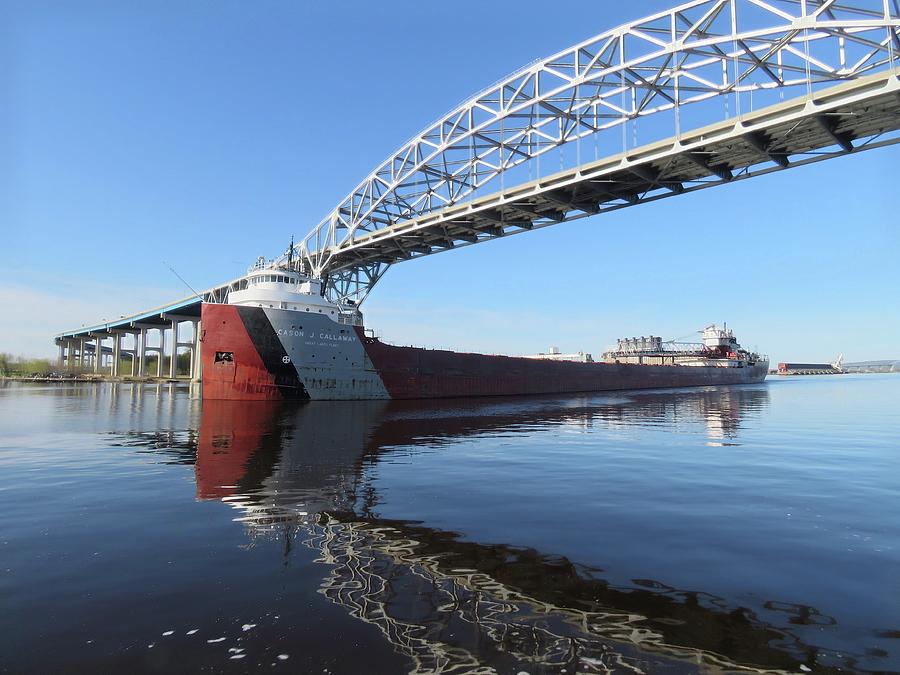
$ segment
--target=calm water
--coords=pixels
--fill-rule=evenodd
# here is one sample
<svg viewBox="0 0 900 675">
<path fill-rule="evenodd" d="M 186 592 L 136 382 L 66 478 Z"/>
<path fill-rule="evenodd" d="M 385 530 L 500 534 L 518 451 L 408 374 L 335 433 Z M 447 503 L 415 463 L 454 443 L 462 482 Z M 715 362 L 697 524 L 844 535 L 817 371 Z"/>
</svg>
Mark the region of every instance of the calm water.
<svg viewBox="0 0 900 675">
<path fill-rule="evenodd" d="M 781 378 L 746 387 L 430 403 L 200 404 L 185 387 L 145 385 L 7 385 L 0 388 L 0 667 L 11 672 L 168 672 L 281 670 L 317 673 L 809 672 L 900 672 L 900 375 Z"/>
</svg>

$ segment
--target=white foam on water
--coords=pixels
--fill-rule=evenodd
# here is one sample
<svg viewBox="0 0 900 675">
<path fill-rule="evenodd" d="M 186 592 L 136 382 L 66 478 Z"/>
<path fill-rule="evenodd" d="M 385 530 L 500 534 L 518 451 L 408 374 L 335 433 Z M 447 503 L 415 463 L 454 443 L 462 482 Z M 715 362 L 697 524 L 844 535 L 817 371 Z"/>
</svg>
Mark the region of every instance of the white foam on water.
<svg viewBox="0 0 900 675">
<path fill-rule="evenodd" d="M 241 629 L 245 632 L 250 630 L 255 627 L 256 627 L 257 624 L 243 624 Z"/>
<path fill-rule="evenodd" d="M 228 649 L 229 653 L 240 653 L 246 650 L 243 648 L 235 648 L 233 647 Z"/>
<path fill-rule="evenodd" d="M 169 630 L 162 633 L 163 636 L 169 636 L 173 635 L 175 631 L 173 630 Z"/>
<path fill-rule="evenodd" d="M 191 635 L 195 634 L 200 630 L 198 629 L 192 629 L 188 631 L 187 630 L 186 635 Z"/>
<path fill-rule="evenodd" d="M 286 654 L 280 654 L 276 657 L 280 660 L 283 661 L 288 659 L 290 655 Z"/>
<path fill-rule="evenodd" d="M 225 637 L 221 637 L 219 638 L 213 639 L 209 639 L 208 638 L 207 643 L 217 643 L 225 641 L 226 639 Z"/>
<path fill-rule="evenodd" d="M 235 654 L 230 657 L 231 660 L 236 660 L 245 658 L 246 654 Z"/>
</svg>

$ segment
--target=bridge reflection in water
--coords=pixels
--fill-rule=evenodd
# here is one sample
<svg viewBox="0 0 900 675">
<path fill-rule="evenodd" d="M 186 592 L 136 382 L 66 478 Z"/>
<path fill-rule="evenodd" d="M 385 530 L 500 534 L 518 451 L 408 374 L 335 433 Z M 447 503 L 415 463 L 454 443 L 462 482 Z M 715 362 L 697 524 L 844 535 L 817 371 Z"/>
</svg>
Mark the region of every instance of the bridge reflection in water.
<svg viewBox="0 0 900 675">
<path fill-rule="evenodd" d="M 711 443 L 735 442 L 743 419 L 768 405 L 768 390 L 763 386 L 644 394 L 631 401 L 606 397 L 439 402 L 352 402 L 301 406 L 273 403 L 204 402 L 196 463 L 197 495 L 202 499 L 221 499 L 235 508 L 251 542 L 260 538 L 283 540 L 286 558 L 298 543 L 319 551 L 318 561 L 328 567 L 320 592 L 360 620 L 377 626 L 395 649 L 413 660 L 415 673 L 504 672 L 530 667 L 532 672 L 741 672 L 798 671 L 800 664 L 815 662 L 815 649 L 784 628 L 768 624 L 750 612 L 704 592 L 681 590 L 644 578 L 620 589 L 598 576 L 598 572 L 547 551 L 462 540 L 456 533 L 432 529 L 418 522 L 384 520 L 377 515 L 378 495 L 366 476 L 368 468 L 403 447 L 440 445 L 484 434 L 530 433 L 536 426 L 588 425 L 613 427 L 621 425 L 704 423 Z M 772 600 L 765 607 L 790 614 L 787 624 L 834 623 L 813 608 Z"/>
</svg>

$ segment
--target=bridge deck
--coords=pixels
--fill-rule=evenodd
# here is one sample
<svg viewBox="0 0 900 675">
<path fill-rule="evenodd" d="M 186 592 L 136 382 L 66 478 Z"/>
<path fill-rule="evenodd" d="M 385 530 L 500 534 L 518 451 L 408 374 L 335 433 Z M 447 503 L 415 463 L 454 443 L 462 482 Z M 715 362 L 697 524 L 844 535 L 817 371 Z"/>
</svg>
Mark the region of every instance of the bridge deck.
<svg viewBox="0 0 900 675">
<path fill-rule="evenodd" d="M 199 294 L 168 303 L 159 307 L 139 312 L 132 315 L 122 316 L 117 319 L 57 334 L 56 339 L 74 338 L 87 336 L 98 333 L 104 333 L 116 330 L 132 328 L 136 326 L 168 326 L 171 320 L 165 317 L 184 317 L 199 318 L 201 304 L 205 297 L 216 289 L 211 289 Z"/>
<path fill-rule="evenodd" d="M 900 97 L 900 68 L 855 80 L 664 140 L 458 205 L 389 226 L 328 250 L 327 273 L 377 262 L 394 263 L 500 237 L 779 170 L 900 142 Z"/>
<path fill-rule="evenodd" d="M 330 250 L 326 272 L 335 272 L 375 262 L 394 263 L 534 229 L 805 164 L 900 142 L 900 68 L 854 80 L 796 99 L 552 175 L 364 235 Z M 151 310 L 56 335 L 57 339 L 77 337 L 139 325 L 164 325 L 168 315 L 199 316 L 200 302 L 224 302 L 229 290 L 240 288 L 240 278 Z"/>
</svg>

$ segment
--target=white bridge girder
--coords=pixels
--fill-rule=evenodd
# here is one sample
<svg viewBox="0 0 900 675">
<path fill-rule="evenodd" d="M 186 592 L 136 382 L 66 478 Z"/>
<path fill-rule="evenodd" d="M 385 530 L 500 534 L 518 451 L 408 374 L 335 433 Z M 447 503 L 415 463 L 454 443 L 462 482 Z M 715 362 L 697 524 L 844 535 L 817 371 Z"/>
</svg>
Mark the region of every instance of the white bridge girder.
<svg viewBox="0 0 900 675">
<path fill-rule="evenodd" d="M 352 274 L 362 267 L 382 268 L 394 263 L 484 241 L 760 175 L 900 142 L 900 70 L 846 83 L 815 96 L 798 98 L 788 103 L 714 125 L 511 188 L 369 233 L 335 248 L 331 258 L 333 277 L 340 277 L 346 269 Z"/>
<path fill-rule="evenodd" d="M 290 254 L 311 274 L 326 279 L 331 299 L 362 301 L 392 263 L 580 217 L 894 142 L 898 125 L 897 70 L 900 65 L 900 11 L 897 0 L 697 0 L 616 28 L 530 65 L 477 94 L 414 137 L 366 177 Z M 622 128 L 622 151 L 530 182 L 483 197 L 486 185 L 556 149 L 617 129 Z M 625 131 L 666 117 L 672 122 L 671 139 L 629 149 Z M 703 103 L 722 99 L 730 114 L 724 122 Z M 831 99 L 823 90 L 845 82 L 850 89 L 837 88 Z M 872 84 L 871 91 L 855 88 L 853 82 Z M 697 124 L 695 108 L 710 119 Z M 756 97 L 755 113 L 743 110 Z M 791 100 L 780 106 L 786 92 Z"/>
</svg>

